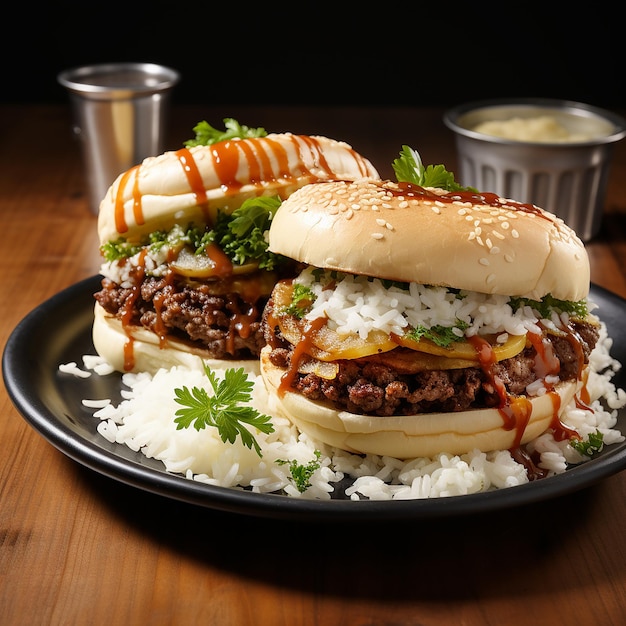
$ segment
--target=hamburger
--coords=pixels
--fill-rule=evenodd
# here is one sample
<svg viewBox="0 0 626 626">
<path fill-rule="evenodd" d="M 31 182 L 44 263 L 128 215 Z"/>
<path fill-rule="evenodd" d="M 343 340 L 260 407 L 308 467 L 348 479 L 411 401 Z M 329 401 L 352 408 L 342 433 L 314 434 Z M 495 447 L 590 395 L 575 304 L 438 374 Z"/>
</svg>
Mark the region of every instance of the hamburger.
<svg viewBox="0 0 626 626">
<path fill-rule="evenodd" d="M 263 308 L 276 281 L 293 273 L 293 262 L 267 251 L 266 233 L 280 203 L 296 189 L 320 180 L 379 178 L 371 163 L 345 143 L 324 137 L 281 133 L 269 134 L 263 129 L 244 126 L 229 117 L 222 132 L 202 121 L 195 128 L 196 138 L 185 143 L 183 148 L 145 159 L 142 163 L 117 176 L 100 205 L 97 225 L 103 259 L 101 288 L 95 295 L 93 338 L 96 351 L 120 371 L 150 371 L 175 365 L 199 366 L 202 362 L 226 361 L 258 369 L 259 352 L 264 344 L 261 322 Z"/>
<path fill-rule="evenodd" d="M 541 208 L 458 185 L 443 166 L 423 166 L 418 153 L 406 146 L 393 165 L 398 180 L 327 181 L 302 187 L 281 204 L 269 231 L 269 250 L 305 265 L 299 276 L 279 281 L 271 294 L 263 319 L 266 344 L 261 353 L 261 374 L 278 410 L 314 439 L 351 452 L 393 456 L 401 459 L 508 449 L 524 460 L 524 444 L 551 428 L 558 439 L 578 437 L 559 420 L 566 405 L 574 400 L 586 409 L 589 356 L 599 338 L 599 320 L 591 312 L 594 305 L 587 301 L 590 282 L 589 259 L 580 238 L 560 219 Z"/>
</svg>

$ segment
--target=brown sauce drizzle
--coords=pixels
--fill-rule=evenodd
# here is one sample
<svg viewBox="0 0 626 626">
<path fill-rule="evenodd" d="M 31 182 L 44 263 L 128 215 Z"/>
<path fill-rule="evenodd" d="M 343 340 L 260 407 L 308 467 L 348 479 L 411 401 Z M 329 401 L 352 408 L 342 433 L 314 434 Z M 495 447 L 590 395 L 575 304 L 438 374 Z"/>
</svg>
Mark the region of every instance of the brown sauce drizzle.
<svg viewBox="0 0 626 626">
<path fill-rule="evenodd" d="M 262 171 L 267 171 L 269 168 L 269 163 L 265 153 L 261 154 L 257 157 L 250 142 L 246 141 L 242 141 L 237 144 L 241 149 L 245 157 L 248 168 L 248 174 L 250 183 L 255 184 L 263 180 L 263 176 Z"/>
<path fill-rule="evenodd" d="M 209 215 L 208 208 L 208 199 L 206 189 L 198 168 L 192 154 L 188 148 L 183 148 L 175 152 L 182 166 L 197 204 L 203 211 L 204 215 L 208 219 Z"/>
<path fill-rule="evenodd" d="M 300 340 L 292 352 L 289 366 L 286 372 L 282 376 L 278 391 L 279 395 L 283 395 L 291 386 L 298 370 L 299 363 L 303 356 L 307 353 L 318 330 L 327 324 L 327 317 L 320 317 L 306 323 Z"/>
<path fill-rule="evenodd" d="M 138 175 L 140 166 L 136 165 L 125 172 L 120 179 L 115 199 L 114 212 L 116 230 L 120 233 L 127 232 L 128 226 L 125 219 L 124 210 L 124 192 L 129 180 L 134 173 Z"/>
<path fill-rule="evenodd" d="M 467 339 L 476 349 L 481 367 L 496 390 L 500 398 L 498 409 L 503 418 L 505 431 L 515 429 L 515 438 L 510 451 L 513 457 L 526 466 L 530 481 L 547 475 L 545 471 L 537 467 L 528 454 L 521 449 L 521 441 L 532 414 L 532 403 L 524 396 L 514 397 L 510 396 L 499 378 L 493 371 L 495 360 L 491 346 L 482 338 L 476 336 Z M 579 434 L 561 422 L 559 417 L 561 406 L 561 398 L 552 385 L 545 381 L 546 376 L 558 375 L 561 367 L 550 341 L 540 334 L 528 332 L 528 338 L 536 352 L 534 369 L 539 379 L 542 379 L 552 403 L 552 417 L 550 428 L 556 441 L 562 441 L 573 438 L 579 438 Z M 584 365 L 582 342 L 580 337 L 570 325 L 564 329 L 578 357 L 578 380 L 582 380 Z M 589 394 L 584 379 L 581 391 L 588 403 Z M 576 396 L 575 400 L 577 405 L 592 410 Z"/>
<path fill-rule="evenodd" d="M 206 255 L 212 262 L 214 266 L 213 269 L 214 273 L 221 278 L 226 278 L 231 276 L 233 272 L 233 264 L 229 257 L 223 252 L 221 248 L 214 243 L 212 243 L 206 246 L 205 251 Z"/>
<path fill-rule="evenodd" d="M 508 430 L 515 430 L 514 447 L 518 447 L 532 414 L 532 406 L 529 400 L 524 396 L 514 397 L 509 394 L 501 378 L 495 373 L 494 366 L 497 362 L 497 358 L 491 344 L 482 337 L 476 335 L 468 338 L 468 342 L 473 345 L 477 353 L 479 363 L 489 382 L 496 392 L 499 398 L 498 410 L 503 419 L 503 429 Z"/>
<path fill-rule="evenodd" d="M 399 189 L 384 187 L 388 192 L 395 196 L 411 197 L 429 200 L 435 202 L 449 203 L 464 202 L 501 208 L 507 208 L 533 214 L 548 221 L 554 221 L 536 206 L 532 204 L 519 202 L 512 200 L 505 200 L 496 194 L 491 192 L 456 191 L 444 193 L 440 195 L 433 192 L 418 185 L 406 182 L 397 182 Z"/>
<path fill-rule="evenodd" d="M 234 141 L 225 141 L 216 144 L 211 147 L 211 153 L 213 157 L 213 164 L 218 178 L 225 193 L 230 194 L 237 192 L 243 185 L 236 179 L 239 162 L 239 153 L 238 142 Z"/>
<path fill-rule="evenodd" d="M 137 167 L 132 189 L 133 205 L 133 215 L 135 220 L 138 225 L 143 225 L 145 222 L 143 214 L 142 203 L 141 199 L 142 199 L 141 193 L 139 187 L 139 174 L 141 168 Z"/>
<path fill-rule="evenodd" d="M 281 144 L 275 140 L 265 137 L 263 144 L 265 146 L 269 146 L 278 163 L 278 171 L 267 170 L 268 180 L 287 179 L 293 179 L 289 165 L 289 161 L 286 149 Z M 264 152 L 261 148 L 260 153 Z M 260 140 L 252 140 L 257 142 Z"/>
<path fill-rule="evenodd" d="M 315 179 L 310 169 L 305 166 L 303 155 L 303 143 L 308 148 L 313 163 L 332 178 L 336 176 L 326 159 L 319 141 L 314 137 L 303 135 L 289 135 L 290 141 L 295 145 L 298 162 L 296 166 L 290 165 L 289 156 L 285 147 L 278 141 L 269 137 L 243 139 L 219 142 L 210 147 L 216 173 L 224 194 L 229 195 L 237 193 L 248 181 L 252 184 L 282 180 L 290 180 L 299 175 L 308 175 Z M 125 172 L 120 180 L 115 199 L 115 220 L 116 228 L 119 233 L 126 233 L 128 229 L 124 213 L 124 193 L 128 187 L 131 176 L 135 175 L 132 190 L 134 220 L 139 224 L 145 224 L 142 206 L 142 197 L 139 187 L 139 170 L 142 165 L 137 165 Z M 203 211 L 205 219 L 209 220 L 209 201 L 203 180 L 192 152 L 187 148 L 181 148 L 174 153 L 179 160 L 197 204 Z M 237 174 L 242 153 L 249 168 L 246 182 L 238 181 Z M 351 149 L 346 148 L 358 165 L 361 174 L 365 176 L 368 170 L 363 157 Z M 426 191 L 416 186 L 410 186 L 407 194 L 414 195 L 419 190 Z M 272 164 L 271 155 L 276 160 L 276 166 Z M 441 199 L 433 194 L 429 194 L 434 198 Z M 292 171 L 298 172 L 295 176 Z"/>
<path fill-rule="evenodd" d="M 321 149 L 318 141 L 312 137 L 304 136 L 292 136 L 292 141 L 298 149 L 300 155 L 301 153 L 299 141 L 303 142 L 309 149 L 314 163 L 318 163 L 321 168 L 331 177 L 335 174 L 330 167 Z M 305 168 L 303 160 L 301 158 L 299 165 L 305 174 L 312 174 L 309 169 Z"/>
<path fill-rule="evenodd" d="M 131 294 L 127 297 L 119 311 L 120 318 L 124 329 L 127 335 L 127 340 L 124 346 L 124 370 L 129 371 L 133 369 L 135 363 L 134 356 L 134 339 L 129 332 L 135 303 L 140 294 L 140 286 L 145 275 L 145 259 L 148 249 L 144 249 L 140 254 L 138 265 L 131 270 L 133 275 L 133 285 L 131 289 Z"/>
</svg>

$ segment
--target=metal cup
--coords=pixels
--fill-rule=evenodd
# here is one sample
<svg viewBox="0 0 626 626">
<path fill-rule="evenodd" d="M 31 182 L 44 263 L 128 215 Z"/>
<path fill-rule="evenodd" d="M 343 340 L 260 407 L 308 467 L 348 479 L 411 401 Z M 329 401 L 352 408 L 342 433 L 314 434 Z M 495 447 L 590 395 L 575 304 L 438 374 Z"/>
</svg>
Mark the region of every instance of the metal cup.
<svg viewBox="0 0 626 626">
<path fill-rule="evenodd" d="M 58 80 L 69 92 L 74 115 L 74 132 L 81 143 L 88 186 L 89 204 L 94 213 L 98 212 L 100 203 L 112 183 L 119 174 L 141 162 L 144 158 L 162 153 L 164 148 L 165 123 L 168 110 L 171 90 L 179 81 L 180 75 L 176 70 L 152 63 L 113 63 L 78 67 L 60 72 Z"/>
<path fill-rule="evenodd" d="M 600 231 L 610 166 L 614 144 L 626 136 L 626 120 L 617 114 L 585 104 L 567 101 L 535 98 L 521 98 L 514 100 L 498 99 L 464 104 L 447 111 L 444 116 L 444 122 L 455 134 L 460 173 L 459 180 L 462 184 L 497 193 L 504 197 L 535 204 L 563 219 L 586 243 Z M 589 137 L 571 142 L 544 142 L 513 140 L 483 134 L 474 130 L 480 122 L 518 118 L 532 118 L 546 115 L 552 117 L 570 132 Z"/>
</svg>

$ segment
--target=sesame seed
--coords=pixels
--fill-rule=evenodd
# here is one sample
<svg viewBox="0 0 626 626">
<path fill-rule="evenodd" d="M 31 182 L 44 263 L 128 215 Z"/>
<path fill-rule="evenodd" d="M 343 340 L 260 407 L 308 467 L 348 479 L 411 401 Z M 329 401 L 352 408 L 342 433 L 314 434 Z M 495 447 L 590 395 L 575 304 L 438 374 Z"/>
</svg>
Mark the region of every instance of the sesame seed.
<svg viewBox="0 0 626 626">
<path fill-rule="evenodd" d="M 489 266 L 490 264 L 489 260 L 488 259 L 483 257 L 479 261 L 480 264 L 484 266 Z"/>
<path fill-rule="evenodd" d="M 495 281 L 496 277 L 496 275 L 492 273 L 487 276 L 486 281 L 487 283 L 491 283 Z"/>
<path fill-rule="evenodd" d="M 492 246 L 490 249 L 490 253 L 493 254 L 499 254 L 500 252 L 500 248 L 497 246 Z"/>
<path fill-rule="evenodd" d="M 378 240 L 383 239 L 384 235 L 381 233 L 371 233 L 371 237 L 374 239 Z"/>
<path fill-rule="evenodd" d="M 434 213 L 437 214 L 441 214 L 441 211 L 439 207 L 437 206 L 432 206 L 431 208 Z"/>
<path fill-rule="evenodd" d="M 514 228 L 511 232 L 512 236 L 515 238 L 519 238 L 519 232 L 515 229 Z"/>
<path fill-rule="evenodd" d="M 505 239 L 505 236 L 501 233 L 499 231 L 493 230 L 492 233 L 492 235 L 501 240 Z"/>
<path fill-rule="evenodd" d="M 376 222 L 379 226 L 385 226 L 386 222 L 385 220 L 381 218 L 378 218 L 377 217 Z"/>
<path fill-rule="evenodd" d="M 504 257 L 505 261 L 510 262 L 514 262 L 514 257 L 508 253 L 504 255 Z"/>
</svg>

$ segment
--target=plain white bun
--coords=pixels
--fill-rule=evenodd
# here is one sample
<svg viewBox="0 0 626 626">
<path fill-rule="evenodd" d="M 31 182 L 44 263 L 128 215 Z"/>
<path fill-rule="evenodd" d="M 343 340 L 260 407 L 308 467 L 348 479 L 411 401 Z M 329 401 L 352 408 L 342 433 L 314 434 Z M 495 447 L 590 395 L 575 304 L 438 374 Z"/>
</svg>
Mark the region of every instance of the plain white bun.
<svg viewBox="0 0 626 626">
<path fill-rule="evenodd" d="M 259 371 L 259 359 L 241 360 L 223 360 L 211 359 L 201 350 L 191 350 L 187 344 L 169 339 L 162 346 L 156 334 L 144 328 L 138 327 L 124 327 L 119 319 L 107 314 L 97 302 L 94 308 L 94 321 L 92 329 L 92 338 L 96 352 L 110 364 L 117 371 L 147 372 L 153 374 L 161 368 L 168 369 L 179 366 L 202 371 L 205 364 L 213 369 L 234 368 L 244 368 L 246 372 L 257 375 Z M 131 366 L 127 369 L 126 356 L 128 355 Z"/>
<path fill-rule="evenodd" d="M 259 138 L 230 140 L 209 146 L 201 146 L 166 152 L 158 156 L 145 159 L 142 163 L 119 175 L 101 201 L 98 220 L 98 233 L 101 244 L 123 237 L 138 243 L 143 236 L 158 230 L 171 228 L 174 224 L 203 223 L 215 220 L 218 209 L 231 212 L 240 206 L 245 199 L 262 195 L 278 195 L 283 199 L 299 187 L 318 180 L 339 179 L 379 178 L 377 171 L 369 161 L 357 152 L 347 143 L 320 136 L 308 136 L 282 133 Z"/>
<path fill-rule="evenodd" d="M 588 296 L 590 280 L 589 259 L 583 244 L 572 229 L 551 213 L 509 200 L 482 204 L 466 195 L 457 200 L 443 190 L 430 188 L 411 196 L 411 188 L 391 181 L 362 180 L 315 183 L 299 189 L 283 202 L 273 220 L 269 235 L 269 250 L 312 266 L 400 281 L 470 290 L 478 292 L 540 299 L 548 293 L 558 299 L 577 301 Z"/>
<path fill-rule="evenodd" d="M 483 452 L 513 448 L 517 434 L 515 430 L 505 430 L 502 417 L 497 409 L 481 409 L 452 413 L 438 413 L 391 417 L 383 417 L 360 415 L 338 410 L 318 402 L 312 402 L 300 394 L 288 391 L 281 396 L 278 392 L 283 371 L 271 364 L 268 357 L 270 350 L 267 346 L 261 353 L 261 374 L 271 397 L 284 416 L 310 437 L 334 447 L 358 454 L 372 454 L 403 459 L 423 457 L 431 458 L 440 453 L 455 454 L 464 454 L 477 449 Z M 554 417 L 555 406 L 551 394 L 546 394 L 531 399 L 532 415 L 520 441 L 523 445 L 545 432 L 550 426 Z M 556 390 L 560 397 L 561 407 L 565 407 L 574 397 L 580 385 L 574 382 L 566 382 L 558 385 Z"/>
</svg>

